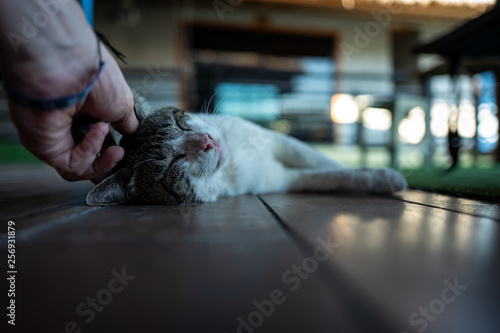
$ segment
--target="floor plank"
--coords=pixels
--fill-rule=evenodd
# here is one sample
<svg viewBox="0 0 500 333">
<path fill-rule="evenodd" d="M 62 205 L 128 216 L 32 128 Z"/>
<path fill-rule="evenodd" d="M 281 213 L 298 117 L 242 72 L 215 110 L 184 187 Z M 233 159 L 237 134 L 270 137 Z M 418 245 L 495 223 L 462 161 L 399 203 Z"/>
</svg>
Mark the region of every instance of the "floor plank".
<svg viewBox="0 0 500 333">
<path fill-rule="evenodd" d="M 320 283 L 314 278 L 304 282 L 295 292 L 282 279 L 283 273 L 302 260 L 302 254 L 258 199 L 254 195 L 223 199 L 216 203 L 184 207 L 150 206 L 124 206 L 92 208 L 84 214 L 66 208 L 58 212 L 43 212 L 39 215 L 22 217 L 16 222 L 23 226 L 19 231 L 17 244 L 18 274 L 16 298 L 19 328 L 23 330 L 62 332 L 67 323 L 72 321 L 84 331 L 101 332 L 117 331 L 222 332 L 237 332 L 240 324 L 239 317 L 254 321 L 260 332 L 295 331 L 329 332 L 333 329 L 343 327 Z M 123 291 L 112 296 L 112 301 L 91 319 L 90 306 L 86 305 L 87 297 L 103 297 L 113 276 L 113 269 L 120 273 L 123 267 L 126 273 L 135 277 Z M 266 305 L 268 312 L 271 293 L 277 289 L 282 291 L 281 304 L 274 305 L 273 314 L 268 317 L 257 313 L 255 301 Z M 76 310 L 83 301 L 82 307 L 79 316 Z"/>
<path fill-rule="evenodd" d="M 43 165 L 26 166 L 20 165 L 0 165 L 0 210 L 4 218 L 8 220 L 19 219 L 20 217 L 38 214 L 43 211 L 47 211 L 57 209 L 62 206 L 67 206 L 82 205 L 86 193 L 92 186 L 91 181 L 86 181 L 70 183 L 65 181 L 50 167 Z"/>
<path fill-rule="evenodd" d="M 416 203 L 428 206 L 435 207 L 451 211 L 463 213 L 479 217 L 486 217 L 500 222 L 500 204 L 491 202 L 482 201 L 444 195 L 435 193 L 431 193 L 417 190 L 408 190 L 398 195 L 404 201 Z"/>
<path fill-rule="evenodd" d="M 340 287 L 350 291 L 353 298 L 357 297 L 370 308 L 383 309 L 390 313 L 392 322 L 399 323 L 401 331 L 415 331 L 423 328 L 424 322 L 410 322 L 411 313 L 417 312 L 416 320 L 420 319 L 419 308 L 436 303 L 446 285 L 445 280 L 467 285 L 468 289 L 450 305 L 446 305 L 446 311 L 433 322 L 425 321 L 427 332 L 470 332 L 472 327 L 482 327 L 482 332 L 494 332 L 499 323 L 498 316 L 492 315 L 498 308 L 498 296 L 500 292 L 498 285 L 500 254 L 500 227 L 493 219 L 474 216 L 383 197 L 352 195 L 348 196 L 317 194 L 290 194 L 286 195 L 266 195 L 261 198 L 277 215 L 292 234 L 300 235 L 312 246 L 316 243 L 317 237 L 330 238 L 339 245 L 329 263 L 332 268 L 330 272 L 331 287 L 334 291 Z"/>
</svg>

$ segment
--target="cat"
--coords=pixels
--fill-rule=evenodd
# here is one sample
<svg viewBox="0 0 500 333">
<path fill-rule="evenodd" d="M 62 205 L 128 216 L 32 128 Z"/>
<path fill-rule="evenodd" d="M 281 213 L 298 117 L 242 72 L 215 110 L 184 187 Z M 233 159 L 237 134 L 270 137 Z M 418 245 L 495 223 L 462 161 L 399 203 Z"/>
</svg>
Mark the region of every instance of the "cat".
<svg viewBox="0 0 500 333">
<path fill-rule="evenodd" d="M 246 120 L 231 116 L 187 113 L 171 106 L 153 111 L 145 99 L 134 92 L 135 108 L 140 124 L 136 133 L 122 138 L 119 143 L 125 149 L 125 156 L 113 170 L 112 174 L 89 191 L 85 200 L 88 205 L 110 205 L 123 203 L 168 205 L 212 202 L 223 196 L 301 191 L 327 192 L 340 191 L 364 191 L 383 194 L 389 194 L 404 190 L 407 186 L 405 179 L 399 172 L 388 168 L 380 169 L 363 168 L 359 169 L 350 169 L 328 158 L 310 146 L 292 137 L 264 128 Z"/>
</svg>

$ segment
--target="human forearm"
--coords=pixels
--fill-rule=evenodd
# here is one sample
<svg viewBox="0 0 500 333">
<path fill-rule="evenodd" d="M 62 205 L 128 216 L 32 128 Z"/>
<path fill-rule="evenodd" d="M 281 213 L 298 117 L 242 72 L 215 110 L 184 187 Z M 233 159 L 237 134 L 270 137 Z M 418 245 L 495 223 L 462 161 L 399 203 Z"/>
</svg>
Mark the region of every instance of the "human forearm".
<svg viewBox="0 0 500 333">
<path fill-rule="evenodd" d="M 75 93 L 83 89 L 95 73 L 98 67 L 98 58 L 96 37 L 87 22 L 80 6 L 75 0 L 8 0 L 0 2 L 0 45 L 2 52 L 0 52 L 0 73 L 9 84 L 18 87 L 22 87 L 24 93 L 39 98 L 55 98 Z"/>
</svg>

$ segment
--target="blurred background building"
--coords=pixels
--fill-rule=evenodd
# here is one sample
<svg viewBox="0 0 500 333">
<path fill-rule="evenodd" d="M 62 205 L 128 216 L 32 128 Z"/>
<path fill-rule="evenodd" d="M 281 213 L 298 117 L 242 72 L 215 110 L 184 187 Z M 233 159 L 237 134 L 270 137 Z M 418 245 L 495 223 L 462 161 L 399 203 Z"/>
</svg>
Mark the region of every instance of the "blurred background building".
<svg viewBox="0 0 500 333">
<path fill-rule="evenodd" d="M 156 107 L 171 105 L 194 111 L 213 112 L 240 116 L 312 143 L 319 149 L 350 165 L 391 165 L 406 168 L 419 168 L 425 164 L 444 165 L 450 164 L 447 152 L 449 123 L 455 124 L 462 141 L 463 164 L 492 163 L 498 142 L 498 122 L 496 102 L 496 74 L 489 70 L 473 75 L 460 75 L 454 85 L 446 70 L 436 70 L 446 65 L 446 61 L 438 55 L 415 53 L 416 46 L 434 39 L 492 8 L 495 0 L 215 0 L 205 1 L 185 0 L 103 0 L 94 2 L 93 17 L 89 17 L 96 29 L 104 33 L 114 46 L 127 56 L 128 65 L 120 64 L 131 87 L 139 91 Z M 15 137 L 15 132 L 8 120 L 6 105 L 2 100 L 0 115 L 2 140 Z"/>
</svg>

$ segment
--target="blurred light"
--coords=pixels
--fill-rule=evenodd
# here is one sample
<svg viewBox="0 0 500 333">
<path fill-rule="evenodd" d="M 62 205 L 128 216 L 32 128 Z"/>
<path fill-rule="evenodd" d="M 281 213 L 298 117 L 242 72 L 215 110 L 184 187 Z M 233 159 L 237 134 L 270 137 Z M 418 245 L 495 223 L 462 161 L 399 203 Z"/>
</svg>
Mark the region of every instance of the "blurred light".
<svg viewBox="0 0 500 333">
<path fill-rule="evenodd" d="M 371 106 L 372 106 L 374 101 L 372 96 L 370 95 L 359 95 L 355 97 L 355 100 L 358 106 L 359 110 L 363 110 Z"/>
<path fill-rule="evenodd" d="M 284 134 L 288 134 L 291 133 L 292 127 L 292 125 L 290 121 L 285 119 L 280 119 L 273 123 L 272 126 L 273 130 L 277 131 Z"/>
<path fill-rule="evenodd" d="M 402 142 L 414 144 L 418 144 L 423 140 L 425 133 L 425 111 L 420 107 L 416 107 L 409 111 L 408 117 L 402 120 L 399 125 L 398 130 L 399 135 Z"/>
<path fill-rule="evenodd" d="M 353 10 L 355 7 L 355 0 L 341 0 L 342 5 L 344 9 L 349 10 Z"/>
<path fill-rule="evenodd" d="M 404 5 L 416 5 L 424 7 L 430 6 L 432 4 L 443 6 L 452 7 L 466 7 L 477 8 L 482 9 L 495 4 L 495 0 L 375 0 L 383 4 L 396 3 L 400 3 Z M 343 4 L 348 1 L 342 0 L 343 8 L 349 9 Z"/>
<path fill-rule="evenodd" d="M 331 118 L 335 123 L 344 124 L 349 124 L 357 122 L 359 118 L 359 109 L 352 95 L 346 94 L 335 94 L 331 99 Z"/>
<path fill-rule="evenodd" d="M 449 212 L 445 210 L 438 211 L 436 210 L 430 217 L 427 223 L 427 244 L 430 250 L 434 250 L 434 251 L 438 249 L 445 244 L 446 240 L 446 236 L 445 232 L 446 226 L 446 222 Z"/>
<path fill-rule="evenodd" d="M 458 108 L 455 104 L 451 104 L 450 106 L 449 104 L 449 118 L 448 122 L 449 130 L 453 132 L 459 131 L 458 130 L 458 120 L 459 112 Z"/>
<path fill-rule="evenodd" d="M 495 137 L 498 133 L 499 125 L 498 118 L 494 115 L 490 113 L 490 114 L 484 117 L 481 120 L 478 127 L 478 133 L 481 137 L 486 138 Z"/>
<path fill-rule="evenodd" d="M 368 108 L 362 112 L 363 125 L 367 128 L 377 130 L 387 130 L 391 128 L 392 122 L 392 116 L 391 112 L 387 109 L 379 108 Z"/>
<path fill-rule="evenodd" d="M 409 209 L 404 210 L 402 215 L 399 219 L 399 224 L 395 232 L 395 235 L 399 241 L 404 246 L 402 247 L 411 248 L 418 243 L 419 239 L 422 235 L 421 230 L 423 226 L 423 219 L 416 219 Z"/>
<path fill-rule="evenodd" d="M 375 220 L 365 223 L 361 224 L 362 229 L 359 231 L 366 231 L 363 234 L 364 238 L 361 243 L 367 248 L 371 250 L 376 250 L 383 249 L 384 245 L 387 244 L 387 240 L 390 228 L 387 219 L 381 218 L 375 218 Z"/>
<path fill-rule="evenodd" d="M 420 5 L 426 7 L 430 5 L 433 0 L 419 0 L 418 3 Z"/>
<path fill-rule="evenodd" d="M 477 117 L 479 122 L 477 132 L 478 130 L 479 150 L 482 152 L 489 152 L 493 150 L 496 146 L 499 137 L 498 133 L 499 127 L 499 121 L 496 115 L 498 111 L 497 107 L 494 103 L 487 102 L 481 103 L 478 107 L 478 113 Z"/>
<path fill-rule="evenodd" d="M 460 214 L 457 218 L 457 220 L 454 226 L 454 244 L 456 249 L 462 252 L 470 251 L 470 249 L 474 234 L 474 226 L 475 224 L 474 217 L 464 214 Z"/>
<path fill-rule="evenodd" d="M 431 106 L 431 121 L 430 125 L 431 129 L 431 133 L 436 137 L 446 137 L 448 133 L 448 124 L 449 110 L 448 106 L 446 102 L 442 100 L 438 100 Z"/>
<path fill-rule="evenodd" d="M 342 244 L 345 244 L 345 247 L 357 246 L 358 242 L 359 235 L 358 230 L 360 223 L 360 219 L 358 215 L 354 215 L 346 213 L 340 213 L 332 219 L 330 223 L 330 227 L 332 238 L 336 241 L 342 241 Z"/>
<path fill-rule="evenodd" d="M 489 116 L 489 114 L 496 114 L 497 112 L 497 108 L 495 104 L 493 103 L 481 103 L 478 107 L 478 118 L 480 122 L 483 118 L 484 117 Z"/>
<path fill-rule="evenodd" d="M 432 106 L 431 111 L 431 134 L 439 138 L 445 138 L 448 134 L 448 117 L 450 113 L 450 109 L 448 108 L 448 104 L 441 100 L 437 100 Z"/>
<path fill-rule="evenodd" d="M 458 122 L 458 132 L 461 137 L 468 138 L 473 138 L 476 133 L 476 115 L 475 108 L 472 103 L 468 100 L 463 100 L 460 104 L 459 108 L 460 110 Z"/>
</svg>

